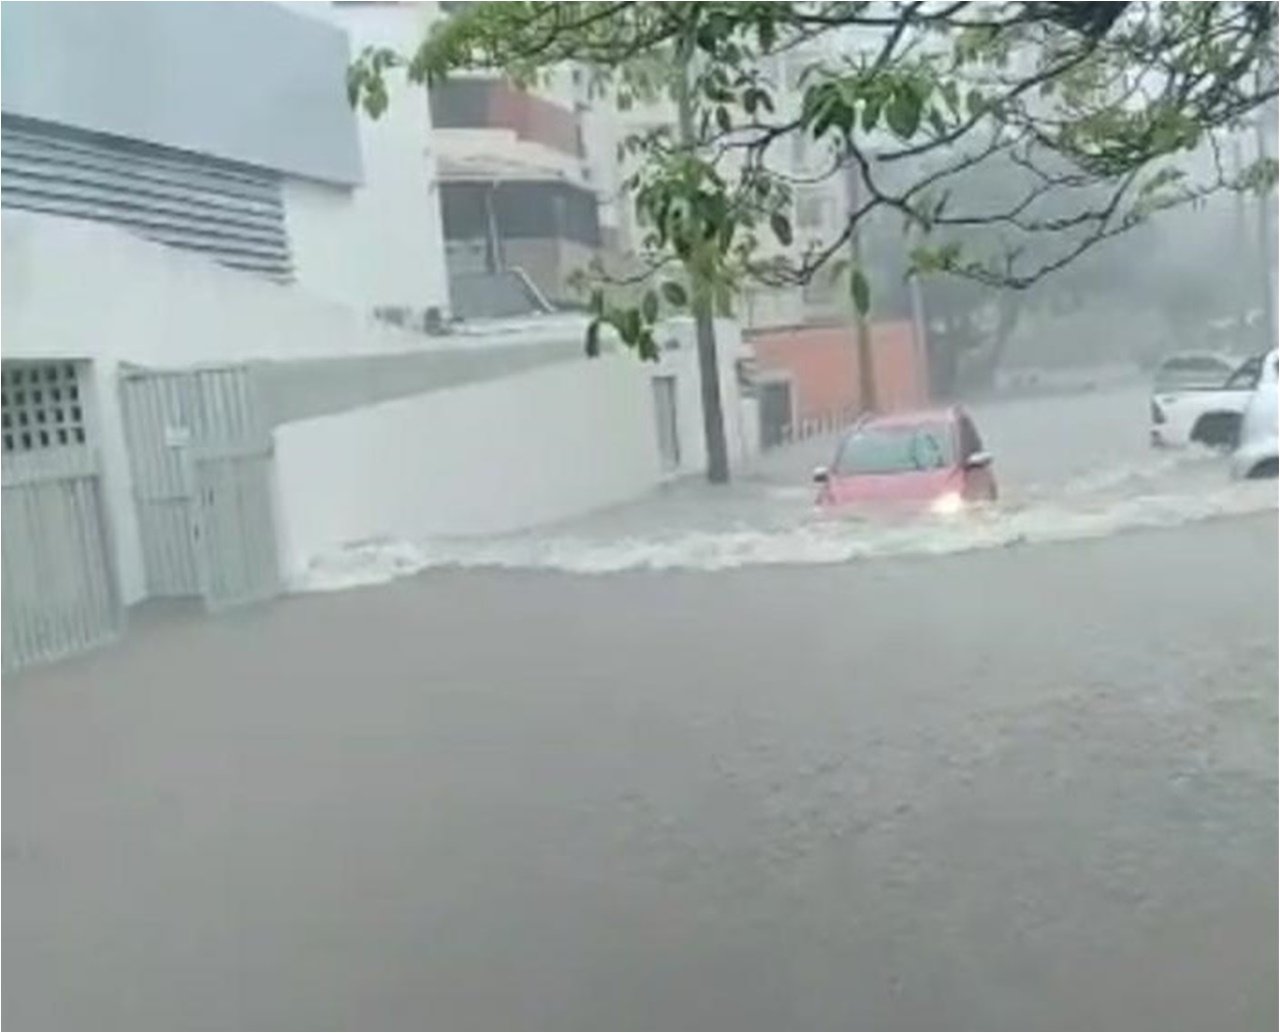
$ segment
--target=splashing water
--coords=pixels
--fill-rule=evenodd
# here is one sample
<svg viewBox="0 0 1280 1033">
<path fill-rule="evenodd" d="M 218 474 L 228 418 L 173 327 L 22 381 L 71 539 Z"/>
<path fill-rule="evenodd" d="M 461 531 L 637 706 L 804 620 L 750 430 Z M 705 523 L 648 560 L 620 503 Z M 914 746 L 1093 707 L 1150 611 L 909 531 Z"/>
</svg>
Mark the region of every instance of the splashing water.
<svg viewBox="0 0 1280 1033">
<path fill-rule="evenodd" d="M 325 591 L 383 582 L 438 566 L 555 570 L 583 574 L 605 574 L 631 570 L 719 570 L 763 564 L 831 564 L 891 556 L 938 555 L 1026 544 L 1094 538 L 1134 529 L 1168 527 L 1206 519 L 1275 509 L 1276 491 L 1273 482 L 1230 482 L 1220 459 L 1186 454 L 1107 468 L 1058 484 L 1030 484 L 1001 502 L 947 518 L 929 517 L 893 522 L 821 515 L 813 509 L 811 488 L 794 484 L 746 483 L 719 494 L 701 484 L 682 487 L 663 496 L 558 528 L 482 540 L 436 540 L 417 543 L 384 541 L 360 543 L 316 558 L 296 590 Z"/>
</svg>

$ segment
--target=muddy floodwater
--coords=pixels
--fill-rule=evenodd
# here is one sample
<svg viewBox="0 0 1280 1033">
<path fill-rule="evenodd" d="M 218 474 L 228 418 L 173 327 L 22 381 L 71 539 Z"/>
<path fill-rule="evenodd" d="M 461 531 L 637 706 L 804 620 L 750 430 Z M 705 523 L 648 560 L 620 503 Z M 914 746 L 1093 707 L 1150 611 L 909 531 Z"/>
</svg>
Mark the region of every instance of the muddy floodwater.
<svg viewBox="0 0 1280 1033">
<path fill-rule="evenodd" d="M 137 629 L 121 647 L 6 682 L 4 707 L 5 1019 L 12 1028 L 1274 1028 L 1276 1023 L 1276 526 L 1273 512 L 1079 541 L 857 563 L 595 576 L 519 571 L 435 570 L 382 587 L 296 597 L 256 614 L 220 621 L 173 619 Z"/>
<path fill-rule="evenodd" d="M 1276 827 L 1277 537 L 1274 484 L 1230 484 L 1220 457 L 1148 451 L 1141 391 L 990 405 L 977 412 L 1003 481 L 1000 507 L 959 521 L 883 528 L 814 519 L 805 475 L 832 447 L 819 439 L 774 454 L 726 492 L 691 484 L 572 524 L 493 542 L 397 543 L 316 566 L 314 590 L 388 579 L 388 585 L 306 593 L 224 618 L 139 613 L 121 645 L 4 683 L 4 1023 L 13 1028 L 1045 1028 L 1276 1028 Z"/>
</svg>

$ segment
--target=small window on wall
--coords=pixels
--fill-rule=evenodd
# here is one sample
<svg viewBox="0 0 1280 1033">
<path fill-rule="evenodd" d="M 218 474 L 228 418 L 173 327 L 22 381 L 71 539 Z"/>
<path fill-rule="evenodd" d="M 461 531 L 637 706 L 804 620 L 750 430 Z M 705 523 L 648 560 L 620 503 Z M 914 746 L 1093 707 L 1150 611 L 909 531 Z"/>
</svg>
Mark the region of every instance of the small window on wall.
<svg viewBox="0 0 1280 1033">
<path fill-rule="evenodd" d="M 79 364 L 71 362 L 4 362 L 0 367 L 0 418 L 4 454 L 32 452 L 86 444 L 87 439 Z"/>
</svg>

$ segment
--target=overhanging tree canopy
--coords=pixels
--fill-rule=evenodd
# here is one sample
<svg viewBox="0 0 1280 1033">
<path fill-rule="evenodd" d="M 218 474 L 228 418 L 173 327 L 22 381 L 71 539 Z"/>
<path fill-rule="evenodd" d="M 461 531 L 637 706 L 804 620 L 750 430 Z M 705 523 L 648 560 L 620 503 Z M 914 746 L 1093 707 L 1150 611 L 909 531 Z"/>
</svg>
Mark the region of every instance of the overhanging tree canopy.
<svg viewBox="0 0 1280 1033">
<path fill-rule="evenodd" d="M 474 3 L 437 25 L 413 54 L 367 48 L 349 70 L 350 99 L 376 118 L 388 101 L 384 75 L 401 68 L 413 82 L 428 83 L 463 69 L 492 69 L 525 83 L 570 60 L 590 67 L 596 85 L 622 107 L 663 95 L 680 97 L 682 133 L 664 129 L 637 135 L 622 144 L 634 165 L 627 184 L 643 234 L 631 291 L 609 294 L 607 276 L 593 293 L 589 351 L 606 323 L 645 358 L 657 355 L 652 329 L 663 311 L 691 303 L 727 307 L 746 282 L 798 286 L 821 274 L 843 278 L 855 309 L 864 313 L 870 303 L 867 273 L 841 256 L 860 223 L 876 212 L 897 213 L 912 238 L 910 272 L 959 276 L 994 287 L 1024 288 L 1158 211 L 1224 188 L 1266 188 L 1276 179 L 1274 160 L 1228 172 L 1218 155 L 1221 140 L 1276 94 L 1273 54 L 1277 13 L 1276 3 L 978 3 L 922 2 L 592 2 Z M 838 233 L 797 251 L 789 214 L 795 187 L 853 171 L 858 199 Z M 800 175 L 777 155 L 799 133 L 826 149 L 825 167 Z M 802 53 L 811 58 L 797 86 L 778 81 L 775 58 Z"/>
<path fill-rule="evenodd" d="M 836 259 L 859 220 L 878 209 L 893 209 L 923 236 L 913 267 L 957 273 L 994 285 L 1023 287 L 1160 209 L 1226 186 L 1258 187 L 1274 181 L 1274 162 L 1257 163 L 1238 177 L 1216 162 L 1196 171 L 1189 156 L 1215 152 L 1221 136 L 1277 93 L 1270 64 L 1276 23 L 1275 3 L 535 3 L 474 3 L 439 25 L 412 55 L 371 48 L 353 65 L 349 79 L 352 98 L 375 116 L 387 102 L 383 73 L 402 65 L 413 82 L 427 82 L 467 68 L 495 69 L 524 82 L 567 60 L 589 64 L 599 85 L 624 104 L 667 88 L 674 61 L 685 62 L 699 135 L 691 144 L 670 133 L 650 133 L 624 144 L 639 160 L 630 185 L 644 236 L 646 271 L 659 275 L 675 261 L 695 261 L 706 280 L 729 292 L 746 278 L 781 284 L 805 282 Z M 831 145 L 829 166 L 807 180 L 837 175 L 851 162 L 860 170 L 865 196 L 840 235 L 796 257 L 764 256 L 762 232 L 790 242 L 789 198 L 800 177 L 772 158 L 786 137 L 798 132 Z M 997 202 L 962 206 L 949 186 L 998 162 L 1021 170 L 1021 187 Z M 784 85 L 768 78 L 766 58 L 802 49 L 816 55 L 801 81 L 799 105 L 783 103 Z M 651 302 L 607 315 L 627 341 L 648 352 Z M 967 255 L 954 239 L 931 245 L 945 231 L 991 230 L 988 253 Z M 863 272 L 847 271 L 854 298 L 866 291 Z M 669 288 L 654 295 L 679 305 L 684 291 Z"/>
</svg>

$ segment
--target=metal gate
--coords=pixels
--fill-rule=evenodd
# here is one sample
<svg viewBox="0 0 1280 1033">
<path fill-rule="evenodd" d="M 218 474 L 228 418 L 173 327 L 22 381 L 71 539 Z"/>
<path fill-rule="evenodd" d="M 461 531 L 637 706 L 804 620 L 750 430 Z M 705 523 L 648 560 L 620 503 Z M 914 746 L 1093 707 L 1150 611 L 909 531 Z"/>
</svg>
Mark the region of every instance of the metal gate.
<svg viewBox="0 0 1280 1033">
<path fill-rule="evenodd" d="M 105 534 L 105 517 L 97 455 L 85 444 L 25 453 L 6 450 L 3 460 L 0 559 L 3 598 L 2 643 L 3 669 L 10 671 L 72 654 L 117 637 L 123 625 L 123 613 Z"/>
<path fill-rule="evenodd" d="M 251 369 L 242 365 L 167 371 L 127 368 L 121 374 L 122 407 L 130 454 L 149 595 L 161 597 L 202 597 L 211 610 L 267 599 L 278 592 L 278 568 L 271 498 L 272 452 L 270 432 L 261 415 Z"/>
</svg>

